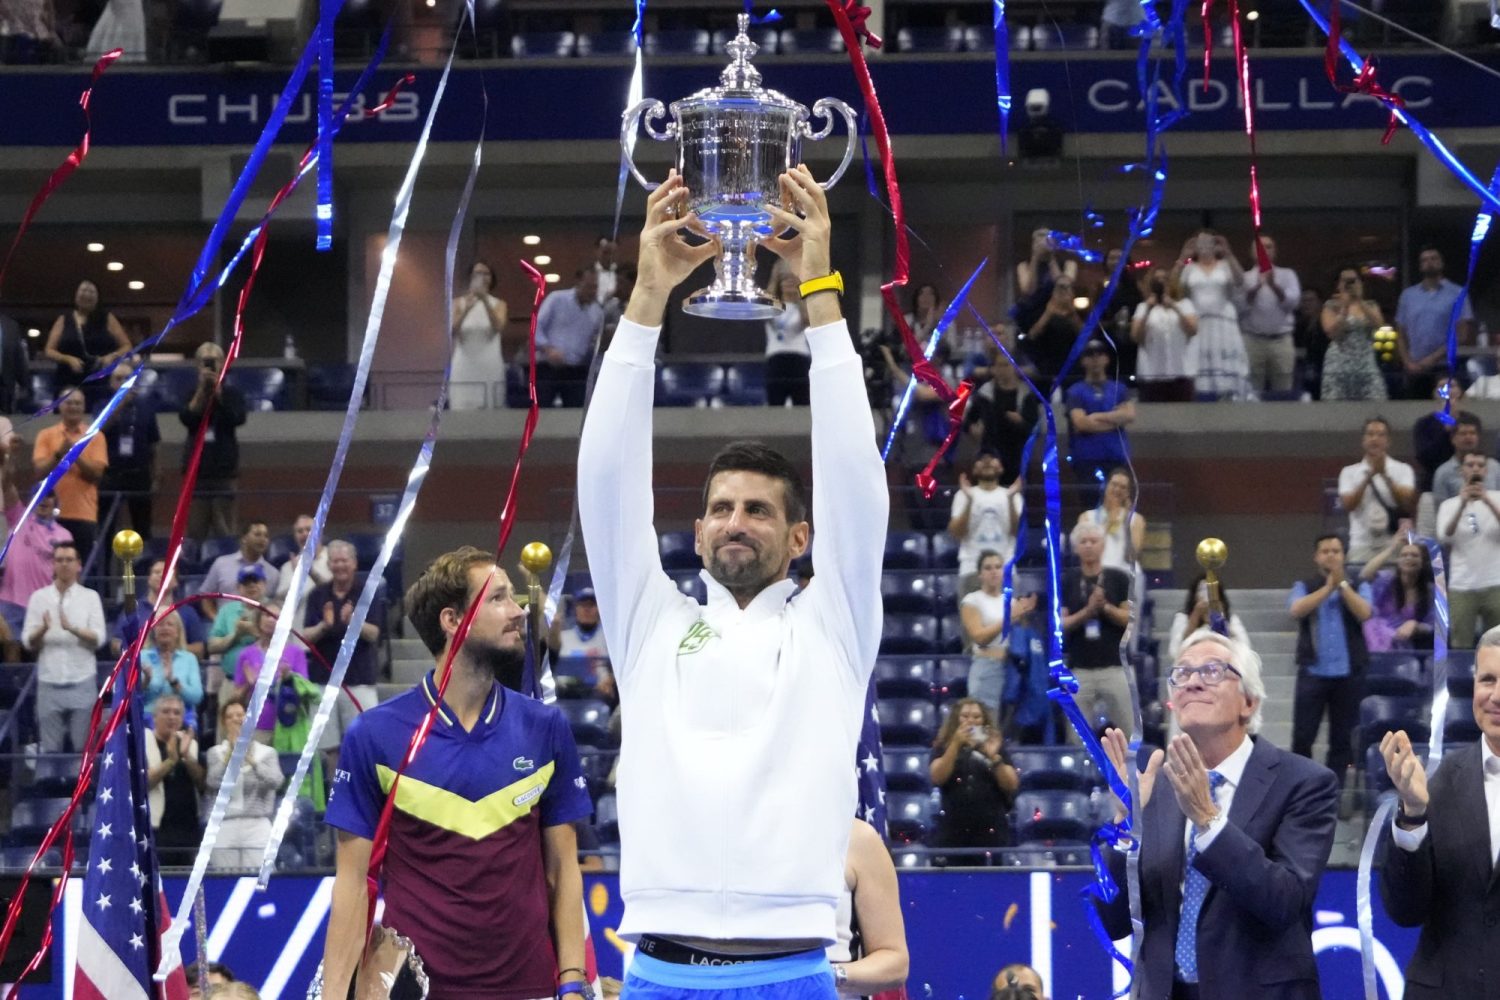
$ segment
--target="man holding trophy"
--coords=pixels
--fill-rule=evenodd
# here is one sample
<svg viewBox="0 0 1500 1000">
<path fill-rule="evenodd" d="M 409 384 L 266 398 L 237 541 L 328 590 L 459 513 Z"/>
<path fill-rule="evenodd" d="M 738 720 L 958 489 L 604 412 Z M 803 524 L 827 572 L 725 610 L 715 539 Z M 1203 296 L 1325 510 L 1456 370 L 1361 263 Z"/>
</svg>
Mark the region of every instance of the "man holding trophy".
<svg viewBox="0 0 1500 1000">
<path fill-rule="evenodd" d="M 685 1000 L 711 990 L 716 998 L 832 999 L 839 975 L 822 950 L 833 941 L 846 852 L 857 799 L 854 757 L 882 625 L 879 585 L 889 500 L 858 357 L 840 309 L 841 280 L 829 265 L 830 220 L 824 190 L 801 165 L 781 173 L 763 206 L 770 228 L 798 235 L 761 240 L 796 276 L 807 304 L 818 576 L 800 593 L 787 577 L 790 562 L 808 550 L 810 530 L 801 476 L 785 457 L 756 441 L 731 443 L 711 463 L 695 532 L 709 598 L 706 608 L 680 593 L 661 568 L 653 519 L 651 427 L 656 343 L 671 291 L 724 246 L 704 224 L 700 198 L 675 171 L 648 199 L 636 288 L 603 363 L 578 454 L 580 510 L 595 591 L 616 671 L 624 729 L 617 788 L 621 840 L 622 936 L 638 945 L 622 995 L 633 1000 Z M 711 238 L 694 247 L 683 229 Z"/>
</svg>

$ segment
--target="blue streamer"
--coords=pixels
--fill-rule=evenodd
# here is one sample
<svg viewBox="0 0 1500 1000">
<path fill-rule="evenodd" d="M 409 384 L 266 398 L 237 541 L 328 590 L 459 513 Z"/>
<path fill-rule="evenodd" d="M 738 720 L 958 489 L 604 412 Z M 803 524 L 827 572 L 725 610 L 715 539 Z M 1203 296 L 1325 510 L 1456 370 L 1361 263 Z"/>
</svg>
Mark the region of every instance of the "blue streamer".
<svg viewBox="0 0 1500 1000">
<path fill-rule="evenodd" d="M 782 16 L 779 11 L 774 8 L 764 15 L 758 16 L 754 14 L 752 0 L 745 0 L 744 5 L 744 12 L 750 19 L 750 24 L 760 24 L 773 23 L 782 20 Z"/>
<path fill-rule="evenodd" d="M 321 252 L 332 249 L 333 215 L 333 156 L 332 152 L 334 103 L 333 90 L 334 51 L 333 46 L 335 22 L 344 0 L 320 0 L 318 59 L 318 130 L 316 143 L 318 159 L 317 173 L 316 232 L 316 249 Z"/>
<path fill-rule="evenodd" d="M 972 286 L 989 261 L 985 257 L 966 281 L 943 314 L 931 334 L 924 350 L 924 356 L 928 361 L 933 357 L 942 338 L 964 304 Z M 887 461 L 916 390 L 916 378 L 908 379 L 904 393 L 893 420 L 882 453 L 882 460 Z"/>
<path fill-rule="evenodd" d="M 1002 155 L 1008 155 L 1008 139 L 1009 121 L 1013 106 L 1013 97 L 1010 80 L 1009 33 L 1006 18 L 1006 0 L 993 0 L 993 26 L 995 53 L 995 69 L 997 104 L 999 120 L 999 133 Z"/>
<path fill-rule="evenodd" d="M 1494 213 L 1488 205 L 1482 205 L 1476 216 L 1471 235 L 1467 274 L 1465 281 L 1451 309 L 1447 330 L 1447 362 L 1450 376 L 1456 375 L 1458 359 L 1458 344 L 1457 325 L 1461 316 L 1463 307 L 1469 296 L 1482 246 L 1492 227 Z M 1452 414 L 1452 402 L 1449 383 L 1445 383 L 1440 389 L 1443 405 L 1438 415 L 1442 423 L 1450 427 L 1457 423 Z M 1491 193 L 1500 195 L 1500 166 L 1496 166 L 1488 188 Z"/>
</svg>

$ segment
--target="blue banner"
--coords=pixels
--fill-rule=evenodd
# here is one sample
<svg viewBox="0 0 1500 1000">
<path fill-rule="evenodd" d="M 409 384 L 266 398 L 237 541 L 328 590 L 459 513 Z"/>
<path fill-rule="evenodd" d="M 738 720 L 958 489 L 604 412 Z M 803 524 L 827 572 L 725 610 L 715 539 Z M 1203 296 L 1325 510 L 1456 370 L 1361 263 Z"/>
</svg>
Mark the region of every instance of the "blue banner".
<svg viewBox="0 0 1500 1000">
<path fill-rule="evenodd" d="M 159 71 L 116 66 L 94 92 L 94 146 L 248 145 L 254 141 L 286 77 L 281 67 Z M 474 141 L 481 82 L 507 99 L 489 102 L 484 134 L 509 141 L 616 139 L 629 62 L 559 59 L 512 62 L 454 69 L 451 98 L 434 123 L 433 141 Z M 994 62 L 978 56 L 930 60 L 910 56 L 879 60 L 872 68 L 893 135 L 994 134 Z M 1012 61 L 1010 82 L 1019 109 L 1031 88 L 1048 90 L 1052 118 L 1066 131 L 1135 133 L 1143 127 L 1133 57 L 1077 55 L 1069 59 L 1018 57 Z M 1383 129 L 1388 115 L 1372 97 L 1334 93 L 1324 74 L 1321 49 L 1251 58 L 1259 130 Z M 1434 128 L 1493 125 L 1492 108 L 1500 87 L 1493 78 L 1456 60 L 1422 54 L 1383 56 L 1378 62 L 1381 82 Z M 71 146 L 78 138 L 77 98 L 87 74 L 9 70 L 0 74 L 0 146 Z M 404 68 L 377 73 L 339 142 L 414 142 L 438 81 L 438 70 L 417 70 L 415 83 L 398 94 L 391 108 L 372 120 L 359 120 L 362 109 L 375 106 Z M 1231 55 L 1217 55 L 1207 84 L 1195 70 L 1186 91 L 1190 114 L 1177 131 L 1241 131 L 1242 127 Z M 760 61 L 768 85 L 802 100 L 825 95 L 859 101 L 845 60 L 783 62 L 771 56 Z M 647 96 L 676 100 L 717 81 L 715 63 L 647 65 Z M 281 141 L 304 146 L 316 133 L 315 81 L 309 80 L 289 119 Z M 357 78 L 351 70 L 334 75 L 336 97 Z M 1477 52 L 1476 58 L 1500 69 L 1500 52 Z M 1012 131 L 1026 126 L 1026 115 L 1018 109 L 1011 122 Z M 971 99 L 933 101 L 934 94 L 971 95 Z M 1162 108 L 1173 107 L 1172 94 L 1162 91 Z"/>
<path fill-rule="evenodd" d="M 1112 967 L 1086 924 L 1081 893 L 1091 880 L 1087 872 L 988 870 L 901 871 L 900 886 L 911 958 L 910 996 L 935 1000 L 984 1000 L 994 973 L 1008 962 L 1023 961 L 1040 969 L 1053 999 L 1108 997 L 1123 970 Z M 301 997 L 322 955 L 332 878 L 281 876 L 273 879 L 266 893 L 255 893 L 253 878 L 207 878 L 205 886 L 209 954 L 268 996 Z M 1317 900 L 1314 939 L 1325 997 L 1350 997 L 1362 994 L 1355 912 L 1355 871 L 1339 870 L 1326 873 Z M 585 898 L 602 973 L 619 977 L 624 953 L 614 932 L 623 910 L 615 875 L 586 875 Z M 56 918 L 52 984 L 26 987 L 22 994 L 31 1000 L 71 998 L 71 974 L 63 974 L 77 938 L 72 931 L 82 902 L 78 880 L 69 883 L 68 901 Z M 1376 964 L 1385 997 L 1400 996 L 1401 971 L 1415 948 L 1416 932 L 1393 925 L 1378 904 L 1375 909 Z M 177 909 L 185 879 L 167 877 L 165 889 L 172 911 Z M 190 928 L 183 938 L 184 960 L 194 961 L 196 929 Z"/>
</svg>

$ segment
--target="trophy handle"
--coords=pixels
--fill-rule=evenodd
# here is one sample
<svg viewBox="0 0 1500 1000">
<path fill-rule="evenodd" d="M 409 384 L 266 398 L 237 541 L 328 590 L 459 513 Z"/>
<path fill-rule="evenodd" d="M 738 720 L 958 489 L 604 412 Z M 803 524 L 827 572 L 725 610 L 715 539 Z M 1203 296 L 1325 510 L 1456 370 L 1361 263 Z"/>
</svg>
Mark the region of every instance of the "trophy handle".
<svg viewBox="0 0 1500 1000">
<path fill-rule="evenodd" d="M 631 150 L 631 144 L 637 128 L 644 118 L 644 128 L 647 135 L 656 141 L 667 141 L 677 138 L 677 124 L 675 120 L 668 123 L 663 131 L 658 131 L 651 125 L 652 121 L 663 118 L 666 114 L 666 109 L 660 101 L 653 99 L 644 99 L 624 112 L 621 135 L 622 153 L 626 165 L 639 184 L 647 191 L 654 191 L 661 183 L 649 181 L 635 165 Z"/>
<path fill-rule="evenodd" d="M 842 176 L 852 160 L 858 131 L 855 113 L 847 104 L 837 99 L 824 97 L 815 102 L 811 110 L 812 115 L 825 120 L 826 124 L 815 133 L 805 121 L 802 125 L 804 136 L 808 139 L 814 141 L 822 140 L 830 135 L 834 124 L 834 110 L 842 115 L 846 123 L 848 136 L 845 153 L 840 164 L 827 181 L 819 183 L 825 191 L 835 185 Z"/>
</svg>

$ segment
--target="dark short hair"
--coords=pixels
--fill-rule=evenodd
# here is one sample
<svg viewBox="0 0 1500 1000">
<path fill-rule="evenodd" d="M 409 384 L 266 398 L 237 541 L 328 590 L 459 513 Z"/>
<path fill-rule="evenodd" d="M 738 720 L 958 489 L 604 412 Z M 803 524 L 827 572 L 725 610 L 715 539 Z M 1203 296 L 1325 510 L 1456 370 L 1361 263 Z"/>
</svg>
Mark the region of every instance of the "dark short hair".
<svg viewBox="0 0 1500 1000">
<path fill-rule="evenodd" d="M 240 534 L 241 539 L 247 535 L 257 526 L 265 527 L 269 533 L 269 524 L 266 520 L 252 519 L 245 524 Z"/>
<path fill-rule="evenodd" d="M 441 624 L 441 612 L 448 608 L 466 610 L 470 600 L 469 571 L 474 566 L 495 564 L 494 555 L 472 546 L 464 546 L 440 556 L 429 565 L 418 580 L 408 590 L 405 599 L 407 614 L 419 636 L 432 654 L 436 655 L 444 649 L 447 639 Z"/>
<path fill-rule="evenodd" d="M 1004 556 L 998 551 L 991 549 L 985 549 L 979 553 L 975 566 L 981 570 L 986 560 L 992 558 L 1000 559 L 1003 565 L 1005 561 Z"/>
<path fill-rule="evenodd" d="M 1471 426 L 1482 433 L 1483 427 L 1482 422 L 1479 416 L 1468 411 L 1461 411 L 1456 415 L 1454 430 L 1461 426 Z"/>
<path fill-rule="evenodd" d="M 1379 414 L 1366 419 L 1362 425 L 1362 433 L 1368 430 L 1369 426 L 1377 423 L 1383 426 L 1388 434 L 1391 432 L 1391 426 L 1388 420 Z"/>
<path fill-rule="evenodd" d="M 70 549 L 73 551 L 75 558 L 81 558 L 81 553 L 77 544 L 74 541 L 69 540 L 65 541 L 59 541 L 52 546 L 52 552 L 54 557 L 58 551 L 64 549 Z"/>
<path fill-rule="evenodd" d="M 594 273 L 594 269 L 592 264 L 581 266 L 575 270 L 575 278 L 581 280 L 586 276 L 584 275 Z"/>
<path fill-rule="evenodd" d="M 1314 543 L 1314 548 L 1315 552 L 1321 546 L 1323 542 L 1331 539 L 1339 541 L 1344 552 L 1347 552 L 1347 543 L 1341 534 L 1334 532 L 1327 532 L 1317 536 Z"/>
<path fill-rule="evenodd" d="M 759 441 L 734 441 L 725 446 L 711 461 L 703 487 L 702 504 L 705 511 L 708 506 L 710 488 L 716 476 L 722 473 L 738 471 L 751 472 L 780 480 L 783 486 L 785 514 L 790 525 L 807 519 L 806 491 L 800 474 L 795 466 L 780 452 Z"/>
</svg>

